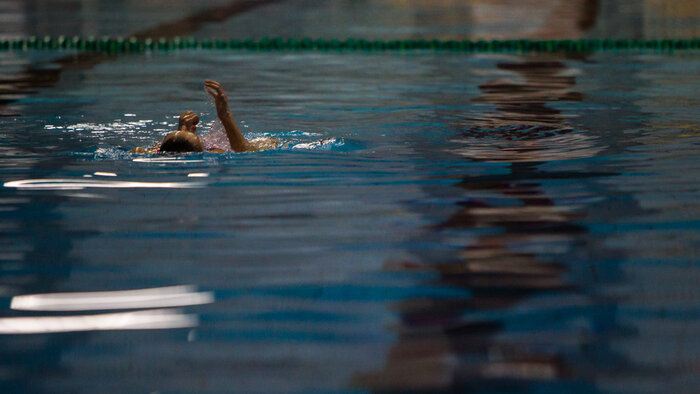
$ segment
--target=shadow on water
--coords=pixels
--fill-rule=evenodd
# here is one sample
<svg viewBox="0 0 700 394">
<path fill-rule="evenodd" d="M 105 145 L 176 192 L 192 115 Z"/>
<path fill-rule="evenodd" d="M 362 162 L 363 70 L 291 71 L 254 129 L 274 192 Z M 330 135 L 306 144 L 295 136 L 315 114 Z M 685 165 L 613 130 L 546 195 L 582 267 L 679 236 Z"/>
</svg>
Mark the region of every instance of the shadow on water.
<svg viewBox="0 0 700 394">
<path fill-rule="evenodd" d="M 493 80 L 479 86 L 480 95 L 473 102 L 491 105 L 496 111 L 479 116 L 448 114 L 456 135 L 447 151 L 476 163 L 503 163 L 504 173 L 456 176 L 457 199 L 448 199 L 453 211 L 445 220 L 425 229 L 424 239 L 438 244 L 461 245 L 456 249 L 416 252 L 417 260 L 386 263 L 387 271 L 426 272 L 437 278 L 428 284 L 466 290 L 471 296 L 462 299 L 428 298 L 402 300 L 391 307 L 399 316 L 395 327 L 397 342 L 390 350 L 383 370 L 356 376 L 357 385 L 379 392 L 437 392 L 526 391 L 541 388 L 575 392 L 595 392 L 594 376 L 603 368 L 621 371 L 630 365 L 609 346 L 612 337 L 633 334 L 617 322 L 615 302 L 599 295 L 594 286 L 622 280 L 615 261 L 621 257 L 593 234 L 584 221 L 600 220 L 592 216 L 615 209 L 616 202 L 606 201 L 595 182 L 619 174 L 593 167 L 584 160 L 608 149 L 599 138 L 573 124 L 586 123 L 558 109 L 556 103 L 581 102 L 584 96 L 576 90 L 576 78 L 566 62 L 579 60 L 567 54 L 553 54 L 543 58 L 524 57 L 499 63 L 498 68 L 510 72 L 510 78 Z M 640 207 L 633 201 L 617 212 L 618 217 L 639 213 Z M 550 164 L 578 158 L 573 170 L 560 169 Z M 425 189 L 430 194 L 444 199 L 446 191 Z"/>
</svg>

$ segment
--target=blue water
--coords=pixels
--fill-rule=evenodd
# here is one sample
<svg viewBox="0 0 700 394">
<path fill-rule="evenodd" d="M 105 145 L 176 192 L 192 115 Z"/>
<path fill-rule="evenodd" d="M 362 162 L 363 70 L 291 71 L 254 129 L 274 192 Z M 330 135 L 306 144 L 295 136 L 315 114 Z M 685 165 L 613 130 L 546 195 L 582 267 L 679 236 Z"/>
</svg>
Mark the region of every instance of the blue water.
<svg viewBox="0 0 700 394">
<path fill-rule="evenodd" d="M 405 392 L 693 392 L 698 386 L 700 295 L 698 178 L 700 55 L 696 52 L 665 54 L 634 52 L 564 55 L 405 53 L 265 53 L 193 51 L 124 56 L 92 67 L 63 71 L 59 82 L 7 104 L 0 119 L 0 230 L 0 355 L 0 379 L 4 392 Z M 77 321 L 78 329 L 63 333 L 45 320 L 26 320 L 20 328 L 31 333 L 11 333 L 9 318 L 71 317 L 153 310 L 156 306 L 123 303 L 96 309 L 78 305 L 71 311 L 11 309 L 13 297 L 31 294 L 97 292 L 184 286 L 177 294 L 192 301 L 158 307 L 172 320 L 163 327 L 94 330 L 90 318 Z M 130 154 L 129 148 L 152 144 L 175 127 L 179 113 L 189 109 L 201 114 L 200 134 L 216 139 L 215 111 L 202 86 L 206 77 L 223 83 L 234 115 L 247 135 L 279 137 L 284 147 L 266 152 L 167 156 Z M 51 70 L 46 52 L 0 53 L 0 60 Z"/>
</svg>

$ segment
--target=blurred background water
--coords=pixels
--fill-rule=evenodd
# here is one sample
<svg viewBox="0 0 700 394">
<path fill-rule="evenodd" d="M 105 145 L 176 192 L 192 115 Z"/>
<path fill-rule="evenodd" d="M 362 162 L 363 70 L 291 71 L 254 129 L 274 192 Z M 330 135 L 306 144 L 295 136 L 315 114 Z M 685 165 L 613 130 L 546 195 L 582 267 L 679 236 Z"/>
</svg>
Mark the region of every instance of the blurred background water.
<svg viewBox="0 0 700 394">
<path fill-rule="evenodd" d="M 0 51 L 0 243 L 0 383 L 3 392 L 61 393 L 92 392 L 697 392 L 699 364 L 700 299 L 698 178 L 700 56 L 697 51 L 518 54 L 190 51 L 119 55 Z M 690 38 L 698 35 L 698 8 L 692 1 L 301 1 L 140 1 L 0 1 L 0 35 L 193 35 L 197 37 L 538 38 Z M 212 104 L 202 87 L 206 77 L 224 84 L 234 115 L 250 137 L 271 136 L 282 140 L 282 148 L 266 152 L 157 156 L 131 155 L 129 148 L 152 144 L 175 127 L 177 114 L 189 109 L 201 114 L 200 133 L 208 140 L 221 139 Z"/>
</svg>

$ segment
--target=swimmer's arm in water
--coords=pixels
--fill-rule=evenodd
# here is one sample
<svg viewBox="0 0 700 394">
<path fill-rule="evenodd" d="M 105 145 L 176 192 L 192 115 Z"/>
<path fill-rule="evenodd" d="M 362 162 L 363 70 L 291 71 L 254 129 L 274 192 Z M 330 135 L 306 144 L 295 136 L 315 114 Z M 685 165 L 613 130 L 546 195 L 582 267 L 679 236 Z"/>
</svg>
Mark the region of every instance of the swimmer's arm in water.
<svg viewBox="0 0 700 394">
<path fill-rule="evenodd" d="M 258 150 L 255 146 L 251 145 L 245 138 L 236 124 L 228 106 L 227 97 L 221 85 L 217 82 L 210 80 L 205 80 L 205 89 L 214 97 L 218 116 L 225 130 L 232 150 L 236 152 L 250 151 L 254 151 Z"/>
</svg>

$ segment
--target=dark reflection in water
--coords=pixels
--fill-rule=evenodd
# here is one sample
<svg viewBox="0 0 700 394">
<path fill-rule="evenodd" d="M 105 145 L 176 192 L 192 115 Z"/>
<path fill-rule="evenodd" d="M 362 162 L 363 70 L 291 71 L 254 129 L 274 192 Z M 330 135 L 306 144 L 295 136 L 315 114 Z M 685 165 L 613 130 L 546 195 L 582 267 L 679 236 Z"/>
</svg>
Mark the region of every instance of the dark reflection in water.
<svg viewBox="0 0 700 394">
<path fill-rule="evenodd" d="M 406 300 L 393 305 L 400 319 L 395 327 L 399 341 L 391 348 L 383 370 L 358 376 L 357 383 L 378 392 L 436 392 L 496 390 L 523 391 L 544 387 L 572 392 L 594 392 L 594 370 L 599 367 L 624 368 L 627 362 L 611 350 L 606 338 L 626 331 L 616 323 L 615 307 L 584 288 L 590 277 L 597 282 L 595 267 L 589 271 L 577 265 L 577 250 L 594 250 L 609 257 L 616 252 L 589 243 L 594 236 L 581 222 L 589 213 L 584 209 L 596 204 L 596 196 L 570 196 L 545 184 L 559 181 L 569 185 L 617 175 L 613 172 L 591 170 L 585 166 L 578 171 L 550 169 L 545 165 L 553 161 L 589 157 L 607 148 L 594 137 L 572 125 L 572 117 L 556 108 L 556 103 L 582 101 L 582 95 L 576 91 L 576 77 L 566 64 L 567 54 L 535 59 L 524 58 L 500 63 L 498 68 L 512 73 L 509 77 L 482 84 L 477 102 L 493 105 L 496 111 L 479 117 L 449 114 L 457 134 L 450 152 L 474 161 L 507 163 L 507 173 L 496 175 L 462 175 L 456 186 L 463 197 L 456 202 L 453 213 L 443 221 L 427 229 L 425 238 L 464 245 L 453 253 L 420 252 L 417 261 L 389 262 L 387 270 L 420 271 L 437 275 L 437 285 L 465 290 L 472 295 L 460 299 L 444 298 Z M 613 264 L 605 267 L 606 281 L 619 277 Z"/>
<path fill-rule="evenodd" d="M 575 85 L 574 72 L 558 59 L 552 57 L 499 63 L 498 69 L 510 72 L 512 76 L 493 80 L 479 86 L 481 94 L 474 102 L 494 105 L 495 112 L 477 116 L 456 116 L 455 126 L 459 135 L 452 140 L 460 145 L 451 151 L 477 161 L 497 162 L 527 162 L 532 163 L 566 159 L 582 158 L 594 156 L 602 148 L 596 139 L 587 134 L 573 128 L 568 121 L 571 115 L 563 113 L 551 104 L 562 102 L 581 102 L 582 94 L 570 88 Z"/>
<path fill-rule="evenodd" d="M 569 90 L 575 83 L 575 77 L 566 73 L 567 68 L 561 61 L 548 61 L 530 60 L 525 62 L 513 63 L 501 63 L 497 64 L 498 69 L 511 71 L 522 77 L 523 81 L 518 81 L 511 79 L 501 79 L 488 82 L 479 86 L 482 95 L 474 101 L 490 103 L 496 105 L 497 111 L 487 117 L 476 119 L 479 128 L 492 128 L 517 125 L 513 132 L 517 138 L 526 138 L 534 134 L 531 129 L 521 126 L 540 126 L 545 129 L 550 128 L 554 130 L 567 130 L 564 115 L 558 110 L 547 105 L 548 102 L 565 101 L 581 101 L 582 97 L 580 93 Z"/>
</svg>

